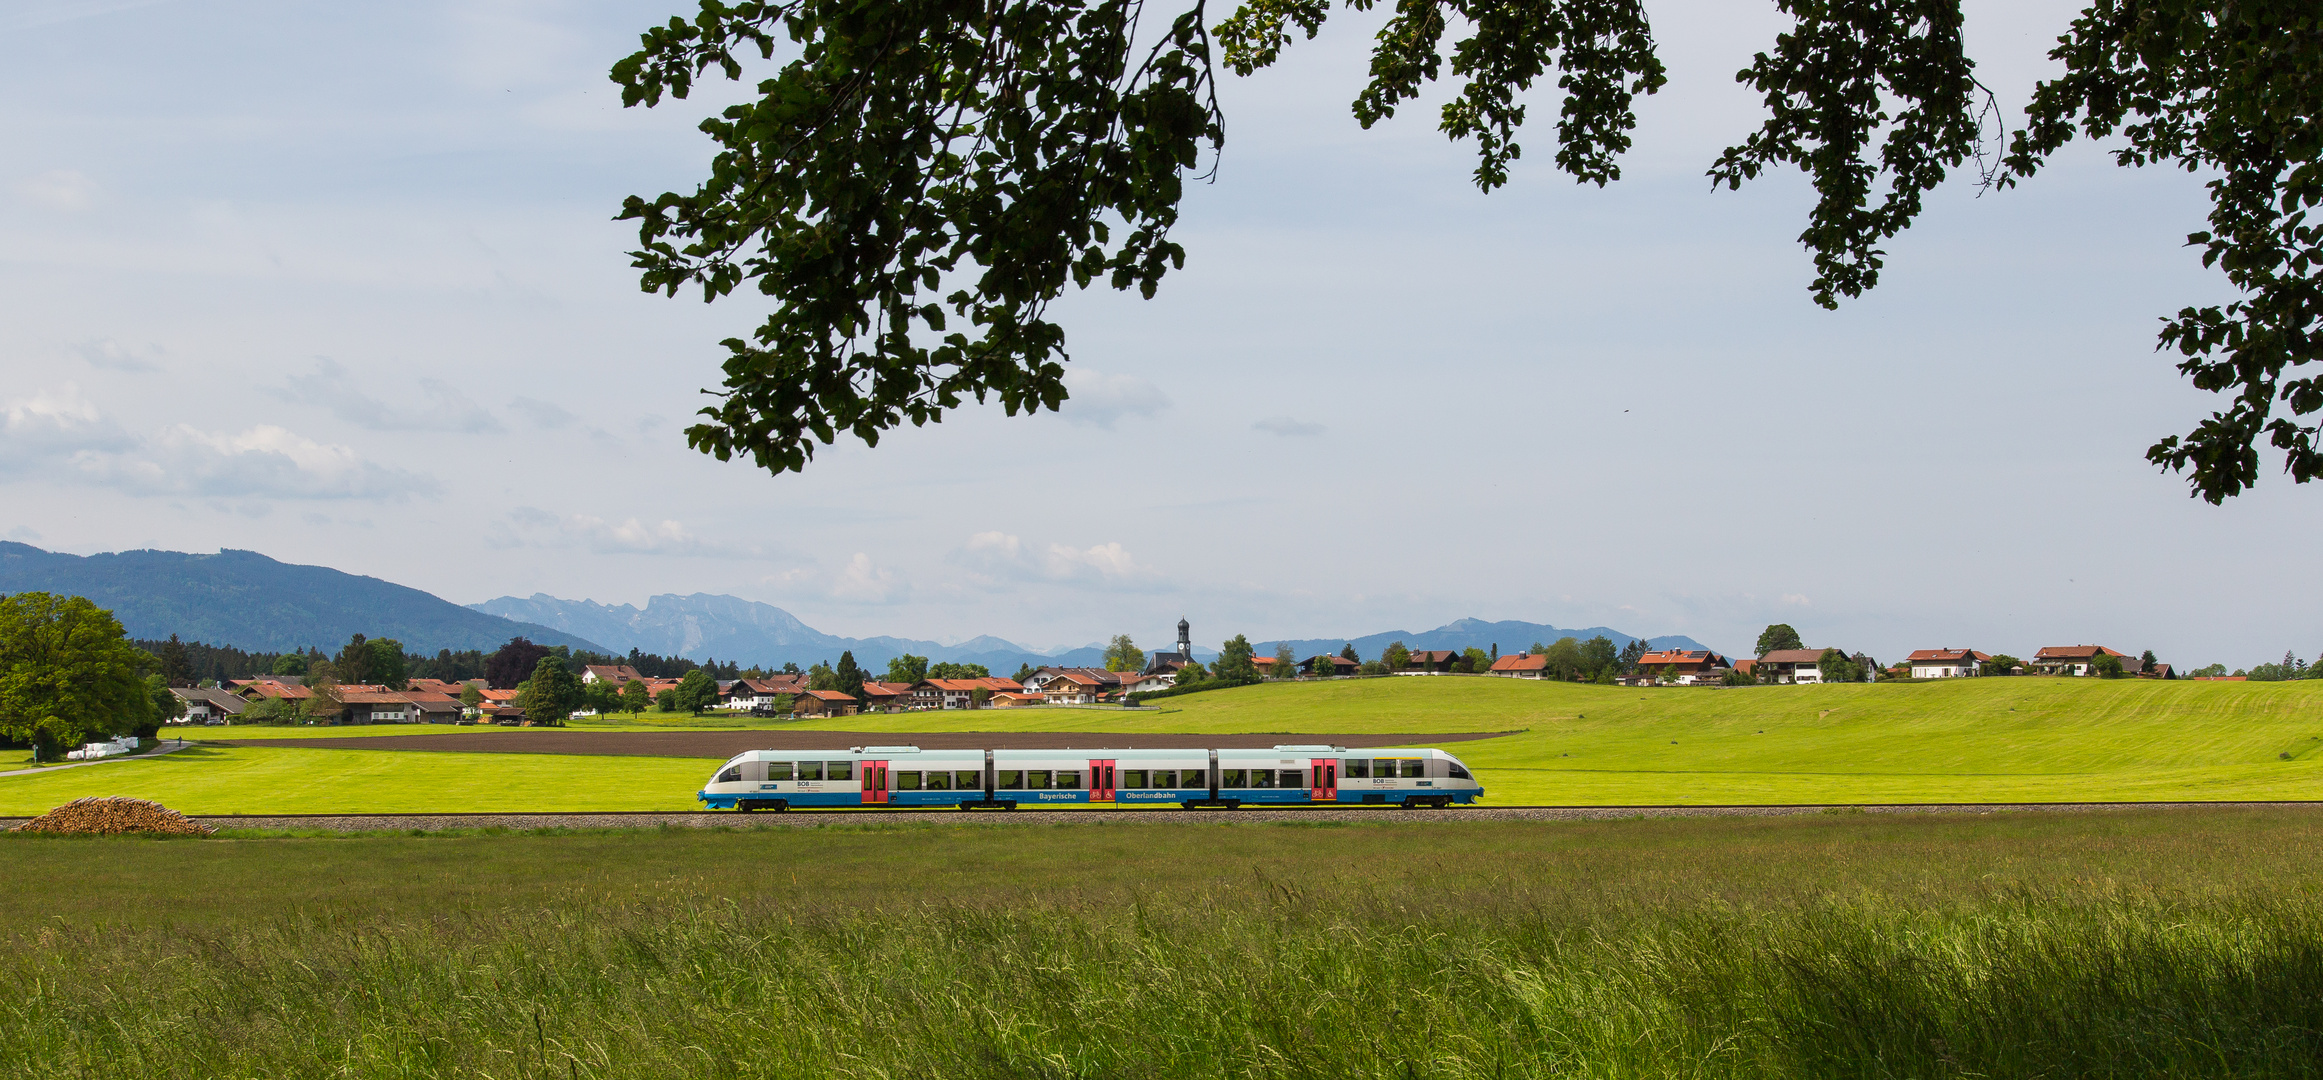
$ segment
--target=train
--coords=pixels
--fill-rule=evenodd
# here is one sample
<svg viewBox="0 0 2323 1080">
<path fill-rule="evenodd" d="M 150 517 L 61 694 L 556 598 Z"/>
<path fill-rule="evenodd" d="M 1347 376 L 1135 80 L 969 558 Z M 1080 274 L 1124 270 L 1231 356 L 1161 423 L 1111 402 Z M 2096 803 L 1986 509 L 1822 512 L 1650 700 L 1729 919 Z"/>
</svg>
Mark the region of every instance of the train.
<svg viewBox="0 0 2323 1080">
<path fill-rule="evenodd" d="M 710 810 L 742 811 L 853 807 L 947 807 L 969 810 L 1058 805 L 1159 806 L 1230 809 L 1247 805 L 1390 805 L 1408 808 L 1441 808 L 1473 802 L 1485 793 L 1472 771 L 1454 755 L 1433 748 L 1350 748 L 1325 745 L 1277 745 L 1270 748 L 1157 749 L 930 749 L 903 745 L 850 747 L 844 750 L 764 750 L 743 752 L 720 765 L 696 796 Z"/>
</svg>

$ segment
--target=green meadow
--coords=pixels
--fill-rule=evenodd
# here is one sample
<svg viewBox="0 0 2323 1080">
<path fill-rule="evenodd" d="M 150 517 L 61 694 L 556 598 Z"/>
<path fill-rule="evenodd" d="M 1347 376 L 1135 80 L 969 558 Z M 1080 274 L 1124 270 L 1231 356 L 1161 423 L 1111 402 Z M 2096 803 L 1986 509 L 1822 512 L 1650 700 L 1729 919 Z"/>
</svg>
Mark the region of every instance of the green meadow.
<svg viewBox="0 0 2323 1080">
<path fill-rule="evenodd" d="M 0 1076 L 110 1078 L 904 1078 L 1265 1078 L 2304 1077 L 2323 1069 L 2323 869 L 2312 853 L 2316 810 L 2225 808 L 2071 814 L 1497 823 L 1377 815 L 1317 826 L 1229 820 L 1196 825 L 850 822 L 819 830 L 689 830 L 193 840 L 0 836 Z"/>
<path fill-rule="evenodd" d="M 1509 731 L 1506 737 L 1447 745 L 1479 771 L 1491 804 L 1676 804 L 2291 800 L 2323 798 L 2323 682 L 2258 683 L 2022 678 L 1837 686 L 1714 688 L 1615 688 L 1481 678 L 1437 677 L 1269 684 L 1161 700 L 1158 710 L 1044 709 L 881 715 L 790 723 L 646 717 L 577 726 L 585 730 L 840 728 L 866 734 L 977 730 L 1207 733 L 1262 744 L 1281 733 L 1410 733 Z M 378 811 L 684 809 L 711 766 L 706 760 L 245 748 L 202 747 L 161 757 L 0 779 L 0 813 L 34 813 L 81 795 L 129 793 L 197 813 Z M 368 736 L 446 731 L 399 726 L 355 728 L 204 728 L 190 737 L 256 742 L 271 737 Z M 518 741 L 539 734 L 535 729 L 463 729 Z"/>
</svg>

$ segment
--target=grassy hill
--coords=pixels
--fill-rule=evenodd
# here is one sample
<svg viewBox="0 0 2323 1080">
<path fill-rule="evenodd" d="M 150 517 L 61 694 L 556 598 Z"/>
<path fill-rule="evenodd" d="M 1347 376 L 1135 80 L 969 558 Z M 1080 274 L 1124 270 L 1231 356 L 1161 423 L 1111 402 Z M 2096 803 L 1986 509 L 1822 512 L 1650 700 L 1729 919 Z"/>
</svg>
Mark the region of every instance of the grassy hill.
<svg viewBox="0 0 2323 1080">
<path fill-rule="evenodd" d="M 1656 804 L 2323 799 L 2323 683 L 2215 683 L 2013 678 L 1844 686 L 1634 689 L 1443 677 L 1262 685 L 1168 699 L 1162 710 L 1041 709 L 868 716 L 844 721 L 849 730 L 865 732 L 1014 730 L 1211 733 L 1265 745 L 1271 732 L 1404 733 L 1514 731 L 1507 737 L 1450 746 L 1482 776 L 1493 804 Z M 247 747 L 0 780 L 0 813 L 36 812 L 85 794 L 137 794 L 203 812 L 306 810 L 683 809 L 706 767 L 700 760 L 427 754 Z M 274 733 L 312 736 L 316 729 L 210 728 L 198 734 L 242 740 Z M 334 733 L 412 733 L 413 728 L 366 728 Z M 832 720 L 786 726 L 830 729 Z"/>
</svg>

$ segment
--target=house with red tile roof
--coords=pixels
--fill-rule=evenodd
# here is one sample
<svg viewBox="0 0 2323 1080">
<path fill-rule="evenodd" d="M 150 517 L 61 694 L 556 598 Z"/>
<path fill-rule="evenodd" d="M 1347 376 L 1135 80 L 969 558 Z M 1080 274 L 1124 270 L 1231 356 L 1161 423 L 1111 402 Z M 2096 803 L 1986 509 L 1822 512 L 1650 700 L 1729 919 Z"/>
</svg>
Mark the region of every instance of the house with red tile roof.
<svg viewBox="0 0 2323 1080">
<path fill-rule="evenodd" d="M 890 683 L 867 680 L 863 685 L 863 711 L 900 712 L 910 704 L 914 684 L 898 682 Z"/>
<path fill-rule="evenodd" d="M 627 665 L 586 665 L 579 681 L 585 683 L 610 682 L 617 688 L 627 682 L 643 678 L 634 666 Z"/>
<path fill-rule="evenodd" d="M 1654 679 L 1664 678 L 1679 685 L 1696 685 L 1720 681 L 1726 668 L 1731 666 L 1725 658 L 1709 650 L 1660 650 L 1647 652 L 1639 658 L 1638 667 L 1640 673 Z"/>
<path fill-rule="evenodd" d="M 2096 657 L 2109 655 L 2125 661 L 2124 672 L 2132 672 L 2139 666 L 2137 660 L 2129 654 L 2096 645 L 2042 647 L 2029 662 L 2032 669 L 2039 674 L 2085 676 L 2091 674 Z"/>
<path fill-rule="evenodd" d="M 1752 670 L 1762 684 L 1812 684 L 1824 682 L 1819 662 L 1826 649 L 1798 649 L 1794 650 L 1774 650 L 1758 658 Z M 1858 652 L 1850 657 L 1865 669 L 1862 673 L 1862 681 L 1873 681 L 1877 674 L 1862 662 L 1869 658 Z M 1845 650 L 1836 650 L 1844 656 L 1851 655 Z"/>
<path fill-rule="evenodd" d="M 831 690 L 806 690 L 795 696 L 793 707 L 794 716 L 850 716 L 857 712 L 859 702 L 856 698 L 841 691 Z"/>
<path fill-rule="evenodd" d="M 1055 677 L 1042 683 L 1039 691 L 1048 704 L 1094 704 L 1107 685 L 1091 672 L 1076 670 L 1059 671 Z M 1119 686 L 1116 678 L 1114 685 Z"/>
<path fill-rule="evenodd" d="M 1511 678 L 1542 679 L 1548 677 L 1546 657 L 1532 654 L 1507 654 L 1496 659 L 1486 673 L 1494 676 Z"/>
<path fill-rule="evenodd" d="M 1991 655 L 1970 649 L 1939 648 L 1914 651 L 1905 659 L 1912 679 L 1930 678 L 1974 677 L 1981 674 L 1982 665 L 1991 659 Z"/>
</svg>

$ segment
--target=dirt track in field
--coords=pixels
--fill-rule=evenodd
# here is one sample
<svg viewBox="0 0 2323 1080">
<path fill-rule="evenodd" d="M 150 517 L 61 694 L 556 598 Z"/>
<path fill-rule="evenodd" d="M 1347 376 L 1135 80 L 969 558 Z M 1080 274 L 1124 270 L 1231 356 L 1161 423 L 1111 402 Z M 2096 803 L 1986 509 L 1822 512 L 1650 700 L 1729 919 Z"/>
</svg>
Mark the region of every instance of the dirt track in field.
<svg viewBox="0 0 2323 1080">
<path fill-rule="evenodd" d="M 1268 747 L 1280 744 L 1324 744 L 1349 747 L 1420 746 L 1494 738 L 1514 732 L 1442 733 L 1421 735 L 1274 733 L 1222 735 L 1078 732 L 972 732 L 916 733 L 787 730 L 781 731 L 598 732 L 562 730 L 494 731 L 365 737 L 268 739 L 208 742 L 217 746 L 309 748 L 343 750 L 419 751 L 675 757 L 724 760 L 747 750 L 826 750 L 869 745 L 910 745 L 928 749 L 1166 749 L 1231 747 Z"/>
</svg>

